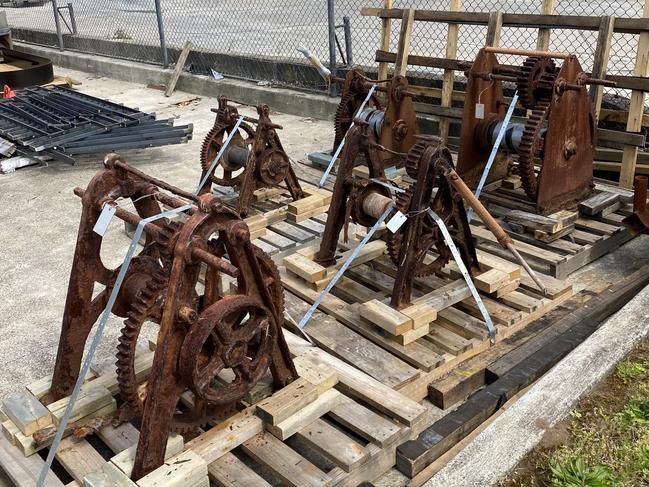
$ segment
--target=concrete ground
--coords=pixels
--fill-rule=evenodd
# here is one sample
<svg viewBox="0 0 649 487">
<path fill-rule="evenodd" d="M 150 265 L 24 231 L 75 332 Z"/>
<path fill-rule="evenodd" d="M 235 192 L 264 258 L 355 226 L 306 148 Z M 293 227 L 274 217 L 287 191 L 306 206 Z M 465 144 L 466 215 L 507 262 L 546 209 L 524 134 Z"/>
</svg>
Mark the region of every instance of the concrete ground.
<svg viewBox="0 0 649 487">
<path fill-rule="evenodd" d="M 55 359 L 70 269 L 72 264 L 81 209 L 80 199 L 73 194 L 73 188 L 86 186 L 101 165 L 103 154 L 85 158 L 73 167 L 53 160 L 48 166 L 22 168 L 12 174 L 0 175 L 0 351 L 0 398 L 37 379 L 51 374 Z M 81 81 L 80 91 L 158 114 L 158 118 L 176 117 L 178 124 L 194 123 L 194 138 L 189 144 L 123 152 L 129 162 L 150 174 L 187 190 L 194 190 L 200 178 L 199 151 L 204 135 L 212 127 L 214 116 L 210 109 L 217 106 L 217 100 L 178 92 L 166 99 L 162 92 L 136 84 L 94 77 L 85 73 L 56 68 L 57 73 Z M 333 131 L 331 123 L 275 113 L 272 120 L 285 127 L 280 136 L 286 150 L 293 159 L 302 158 L 310 151 L 332 145 Z M 121 224 L 114 220 L 102 247 L 102 259 L 114 267 L 121 263 L 129 244 Z M 112 361 L 122 320 L 114 317 L 109 323 L 96 356 L 95 362 Z M 256 116 L 254 109 L 241 109 L 247 115 Z"/>
</svg>

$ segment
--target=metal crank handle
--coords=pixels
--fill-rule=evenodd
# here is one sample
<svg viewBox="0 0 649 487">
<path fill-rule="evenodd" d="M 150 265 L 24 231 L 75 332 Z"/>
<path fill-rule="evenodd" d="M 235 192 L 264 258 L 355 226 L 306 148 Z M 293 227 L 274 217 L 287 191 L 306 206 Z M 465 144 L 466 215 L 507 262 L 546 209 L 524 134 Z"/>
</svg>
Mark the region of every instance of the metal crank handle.
<svg viewBox="0 0 649 487">
<path fill-rule="evenodd" d="M 332 76 L 331 71 L 326 67 L 322 63 L 318 57 L 314 54 L 307 48 L 303 46 L 298 46 L 297 51 L 303 54 L 311 63 L 318 71 L 321 76 L 326 80 L 333 82 L 344 82 L 344 79 Z"/>
<path fill-rule="evenodd" d="M 455 171 L 451 168 L 447 168 L 445 175 L 448 180 L 480 217 L 482 221 L 493 234 L 502 246 L 510 251 L 528 273 L 544 296 L 548 295 L 547 290 L 533 270 L 516 249 L 511 238 L 482 204 Z"/>
</svg>

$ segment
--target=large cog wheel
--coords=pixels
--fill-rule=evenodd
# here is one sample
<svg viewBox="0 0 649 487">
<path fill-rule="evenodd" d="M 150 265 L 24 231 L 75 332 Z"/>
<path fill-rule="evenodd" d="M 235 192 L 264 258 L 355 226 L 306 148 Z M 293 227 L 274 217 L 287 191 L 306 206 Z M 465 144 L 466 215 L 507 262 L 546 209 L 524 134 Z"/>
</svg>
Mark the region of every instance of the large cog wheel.
<svg viewBox="0 0 649 487">
<path fill-rule="evenodd" d="M 209 170 L 212 164 L 233 126 L 233 125 L 218 123 L 208 132 L 203 142 L 201 150 L 201 165 L 203 174 Z M 239 172 L 229 168 L 224 164 L 224 158 L 223 155 L 215 167 L 209 178 L 210 181 L 220 186 L 227 186 L 232 187 L 240 185 L 244 178 L 245 172 L 245 166 Z M 252 126 L 244 122 L 239 125 L 238 132 L 230 141 L 229 148 L 235 146 L 239 146 L 251 151 L 254 141 L 255 135 L 255 131 Z M 216 177 L 216 170 L 219 166 L 223 167 L 223 177 Z"/>
<path fill-rule="evenodd" d="M 345 136 L 354 118 L 359 115 L 356 112 L 360 105 L 359 98 L 352 93 L 346 93 L 342 98 L 337 108 L 334 120 L 335 138 L 334 147 L 337 148 Z M 374 108 L 381 111 L 381 103 L 378 97 L 374 93 L 365 107 L 370 108 Z"/>
<path fill-rule="evenodd" d="M 517 88 L 520 102 L 525 108 L 534 109 L 540 101 L 550 101 L 553 95 L 553 89 L 555 80 L 558 72 L 555 64 L 552 58 L 546 57 L 531 56 L 526 59 L 521 69 L 521 73 L 517 78 Z"/>
<path fill-rule="evenodd" d="M 550 108 L 550 101 L 539 102 L 530 115 L 524 129 L 519 148 L 518 167 L 518 172 L 521 179 L 522 186 L 528 196 L 532 200 L 536 201 L 538 183 L 536 174 L 534 161 L 537 155 L 543 150 L 544 140 L 541 136 L 541 131 L 548 116 Z"/>
</svg>

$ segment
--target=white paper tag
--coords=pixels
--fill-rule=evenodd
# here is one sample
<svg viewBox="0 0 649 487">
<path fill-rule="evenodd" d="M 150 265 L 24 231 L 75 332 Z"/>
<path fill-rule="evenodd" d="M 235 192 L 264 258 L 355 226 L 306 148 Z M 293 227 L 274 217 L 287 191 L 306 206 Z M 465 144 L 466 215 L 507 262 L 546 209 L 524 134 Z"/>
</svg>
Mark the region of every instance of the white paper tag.
<svg viewBox="0 0 649 487">
<path fill-rule="evenodd" d="M 99 235 L 104 236 L 111 221 L 113 216 L 116 212 L 116 207 L 106 204 L 103 209 L 97 221 L 94 226 L 93 231 Z"/>
<path fill-rule="evenodd" d="M 485 112 L 485 108 L 484 104 L 480 103 L 476 103 L 475 108 L 475 117 L 478 119 L 484 119 Z"/>
<path fill-rule="evenodd" d="M 399 210 L 390 220 L 387 224 L 387 228 L 393 233 L 394 233 L 404 224 L 408 217 L 400 211 Z"/>
</svg>

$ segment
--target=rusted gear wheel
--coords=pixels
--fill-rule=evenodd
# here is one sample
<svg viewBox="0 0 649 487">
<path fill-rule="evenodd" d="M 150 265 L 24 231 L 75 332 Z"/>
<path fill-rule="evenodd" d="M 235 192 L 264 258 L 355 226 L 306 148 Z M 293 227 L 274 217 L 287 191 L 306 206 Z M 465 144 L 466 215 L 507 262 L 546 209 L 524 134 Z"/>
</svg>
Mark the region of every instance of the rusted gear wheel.
<svg viewBox="0 0 649 487">
<path fill-rule="evenodd" d="M 214 303 L 201 313 L 199 319 L 190 329 L 182 344 L 179 361 L 179 372 L 196 397 L 201 399 L 211 406 L 222 406 L 238 402 L 250 391 L 268 369 L 272 359 L 273 336 L 278 333 L 277 324 L 271 313 L 258 299 L 243 295 L 229 295 Z M 235 378 L 227 384 L 218 383 L 218 374 L 227 369 L 231 369 Z"/>
<path fill-rule="evenodd" d="M 537 187 L 538 185 L 534 163 L 536 157 L 543 148 L 544 141 L 541 137 L 541 131 L 547 118 L 551 102 L 547 102 L 539 102 L 530 115 L 524 129 L 519 148 L 518 167 L 518 171 L 523 188 L 530 199 L 536 200 Z"/>
<path fill-rule="evenodd" d="M 159 267 L 136 298 L 137 302 L 129 313 L 120 335 L 117 356 L 117 380 L 121 397 L 124 402 L 138 418 L 142 418 L 144 409 L 145 391 L 140 393 L 139 386 L 135 371 L 135 357 L 138 340 L 144 322 L 148 320 L 159 323 L 165 290 L 168 280 L 167 271 Z M 228 413 L 229 409 L 221 405 L 206 404 L 198 410 L 194 409 L 186 412 L 178 412 L 173 415 L 171 429 L 182 434 L 195 432 L 197 428 Z M 279 272 L 273 261 L 259 248 L 253 247 L 264 276 L 264 281 L 271 294 L 273 302 L 277 304 L 277 312 L 279 317 L 283 316 L 284 306 L 284 297 Z"/>
<path fill-rule="evenodd" d="M 429 142 L 427 141 L 419 141 L 413 145 L 408 153 L 405 164 L 406 173 L 413 179 L 417 179 L 418 175 L 419 165 L 421 157 L 428 146 Z"/>
<path fill-rule="evenodd" d="M 201 166 L 204 173 L 208 171 L 233 126 L 233 125 L 216 124 L 208 133 L 203 142 L 201 152 Z M 226 165 L 223 156 L 214 169 L 214 171 L 210 176 L 209 180 L 214 183 L 221 186 L 237 186 L 243 181 L 245 168 L 242 168 L 238 174 L 234 175 L 237 170 Z M 238 146 L 251 151 L 254 140 L 255 132 L 252 126 L 244 122 L 239 125 L 238 132 L 231 140 L 228 149 Z M 215 176 L 216 170 L 219 166 L 223 167 L 223 177 L 219 177 Z"/>
<path fill-rule="evenodd" d="M 270 186 L 275 186 L 280 184 L 287 176 L 290 169 L 290 162 L 287 155 L 282 151 L 270 148 L 262 152 L 259 158 L 259 167 L 258 169 L 261 180 L 266 184 Z"/>
<path fill-rule="evenodd" d="M 341 143 L 355 116 L 359 115 L 356 112 L 360 105 L 360 103 L 357 96 L 352 93 L 348 93 L 343 96 L 337 108 L 334 121 L 335 137 L 334 147 L 337 148 L 340 143 Z M 379 99 L 374 93 L 365 107 L 368 108 L 374 108 L 380 110 L 381 108 L 381 104 Z M 364 100 L 366 95 L 362 96 Z"/>
<path fill-rule="evenodd" d="M 517 88 L 520 102 L 525 108 L 532 109 L 541 101 L 550 101 L 552 97 L 554 83 L 557 73 L 557 68 L 552 58 L 531 56 L 526 59 L 521 69 L 521 73 L 517 79 Z"/>
<path fill-rule="evenodd" d="M 429 276 L 442 269 L 450 260 L 452 255 L 439 228 L 428 216 L 423 216 L 419 233 L 416 238 L 415 248 L 417 265 L 415 269 L 415 277 L 421 277 Z M 388 235 L 387 244 L 388 253 L 392 261 L 396 266 L 400 266 L 400 251 L 404 242 L 405 234 L 405 224 L 396 233 Z M 414 193 L 414 182 L 406 191 L 399 194 L 395 206 L 400 211 L 405 214 L 409 212 L 411 200 Z M 453 215 L 453 210 L 436 203 L 440 196 L 436 196 L 432 203 L 431 208 L 442 206 L 437 213 L 447 226 Z M 428 264 L 424 264 L 424 260 L 431 249 L 435 251 L 438 255 L 436 259 Z"/>
</svg>

